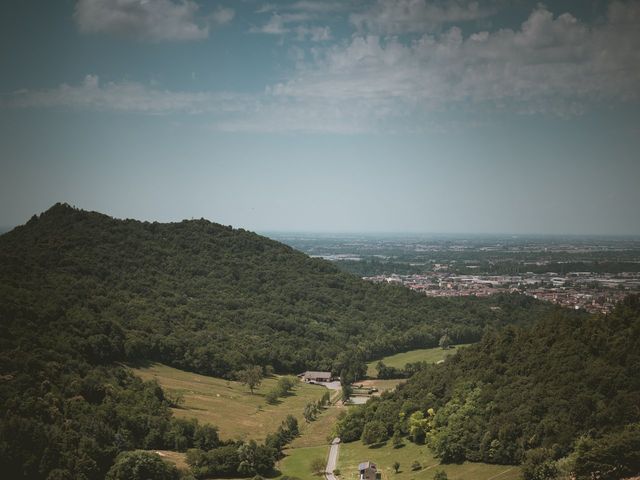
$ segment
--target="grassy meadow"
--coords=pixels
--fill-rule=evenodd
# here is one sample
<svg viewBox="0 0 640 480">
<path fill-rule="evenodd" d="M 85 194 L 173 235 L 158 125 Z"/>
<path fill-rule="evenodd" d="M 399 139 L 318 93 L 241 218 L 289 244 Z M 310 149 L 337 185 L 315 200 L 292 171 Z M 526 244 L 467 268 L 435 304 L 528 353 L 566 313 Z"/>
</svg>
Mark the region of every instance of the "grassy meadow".
<svg viewBox="0 0 640 480">
<path fill-rule="evenodd" d="M 277 467 L 281 472 L 283 476 L 295 477 L 304 480 L 324 480 L 324 476 L 319 476 L 312 473 L 311 468 L 311 463 L 314 459 L 319 458 L 326 462 L 329 451 L 329 445 L 325 445 L 297 448 L 286 451 L 286 457 L 279 462 Z"/>
<path fill-rule="evenodd" d="M 439 347 L 413 350 L 385 357 L 368 363 L 367 366 L 367 376 L 373 379 L 377 377 L 376 365 L 381 359 L 387 366 L 402 369 L 408 363 L 423 362 L 436 363 L 450 355 L 455 354 L 457 350 L 470 344 L 461 344 L 445 350 Z"/>
<path fill-rule="evenodd" d="M 199 422 L 212 424 L 218 426 L 221 439 L 254 439 L 262 442 L 268 433 L 274 432 L 289 413 L 296 416 L 303 429 L 305 422 L 302 415 L 305 405 L 311 401 L 319 400 L 327 390 L 321 386 L 298 383 L 291 395 L 280 399 L 276 405 L 269 405 L 265 400 L 265 394 L 277 385 L 277 377 L 263 379 L 262 384 L 251 394 L 248 388 L 240 383 L 183 371 L 156 362 L 145 367 L 133 368 L 133 372 L 145 380 L 155 379 L 170 394 L 181 393 L 184 401 L 180 407 L 172 409 L 175 416 L 186 418 L 196 417 Z"/>
<path fill-rule="evenodd" d="M 358 476 L 357 466 L 360 462 L 369 461 L 375 462 L 382 475 L 382 480 L 431 480 L 437 470 L 444 470 L 449 480 L 520 480 L 520 467 L 467 462 L 462 464 L 440 465 L 438 459 L 434 458 L 430 450 L 426 446 L 405 442 L 405 446 L 395 449 L 389 443 L 379 447 L 370 448 L 359 441 L 341 445 L 338 460 L 338 467 L 341 471 L 340 480 L 357 480 Z M 411 466 L 416 459 L 423 466 L 420 470 L 412 471 Z M 392 466 L 395 461 L 400 462 L 400 468 L 397 474 L 393 470 Z"/>
</svg>

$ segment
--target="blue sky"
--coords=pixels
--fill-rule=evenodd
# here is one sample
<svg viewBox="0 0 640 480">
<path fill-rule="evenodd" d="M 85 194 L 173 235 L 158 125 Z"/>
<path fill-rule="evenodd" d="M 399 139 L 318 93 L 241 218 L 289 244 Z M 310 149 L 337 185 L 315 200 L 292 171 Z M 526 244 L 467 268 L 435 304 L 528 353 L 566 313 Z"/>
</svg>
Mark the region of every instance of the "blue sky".
<svg viewBox="0 0 640 480">
<path fill-rule="evenodd" d="M 465 0 L 293 1 L 96 0 L 60 1 L 8 0 L 0 8 L 0 225 L 17 225 L 59 201 L 125 218 L 165 221 L 204 217 L 225 224 L 262 231 L 640 234 L 640 2 L 499 0 L 478 2 Z"/>
</svg>

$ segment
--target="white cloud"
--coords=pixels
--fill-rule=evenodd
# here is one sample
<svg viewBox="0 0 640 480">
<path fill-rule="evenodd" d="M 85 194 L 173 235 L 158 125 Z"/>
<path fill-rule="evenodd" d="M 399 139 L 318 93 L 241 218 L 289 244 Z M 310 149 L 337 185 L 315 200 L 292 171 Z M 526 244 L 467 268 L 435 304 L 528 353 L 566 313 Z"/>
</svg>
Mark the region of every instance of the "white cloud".
<svg viewBox="0 0 640 480">
<path fill-rule="evenodd" d="M 331 29 L 328 27 L 315 27 L 297 26 L 294 30 L 299 40 L 309 39 L 314 42 L 327 41 L 332 39 Z"/>
<path fill-rule="evenodd" d="M 264 24 L 257 27 L 255 26 L 250 29 L 250 33 L 266 34 L 271 35 L 284 35 L 290 33 L 295 34 L 295 38 L 300 41 L 308 39 L 314 42 L 325 41 L 332 39 L 331 30 L 328 26 L 309 26 L 305 24 L 295 25 L 314 18 L 305 13 L 286 13 L 280 14 L 276 13 L 272 13 L 270 19 Z"/>
<path fill-rule="evenodd" d="M 287 80 L 252 95 L 210 92 L 176 92 L 132 82 L 100 82 L 96 76 L 87 76 L 83 84 L 36 91 L 23 91 L 5 96 L 1 106 L 19 108 L 68 108 L 160 114 L 176 113 L 202 115 L 204 122 L 224 131 L 274 131 L 352 133 L 378 131 L 412 131 L 432 128 L 447 111 L 468 111 L 469 122 L 483 119 L 483 113 L 501 111 L 524 114 L 578 115 L 596 106 L 638 102 L 640 98 L 640 32 L 637 27 L 640 16 L 640 3 L 613 3 L 605 20 L 593 26 L 584 24 L 570 14 L 554 15 L 542 6 L 536 8 L 518 30 L 479 31 L 465 37 L 459 28 L 453 27 L 438 35 L 422 35 L 411 40 L 373 35 L 355 35 L 348 40 L 325 47 L 317 45 L 305 52 L 296 48 L 296 68 Z M 300 25 L 288 25 L 279 14 L 272 28 L 292 29 L 292 36 Z M 308 36 L 315 33 L 304 31 L 298 34 Z M 325 32 L 315 32 L 320 39 Z"/>
<path fill-rule="evenodd" d="M 226 114 L 244 109 L 247 102 L 251 100 L 246 96 L 220 92 L 176 92 L 150 87 L 136 82 L 109 82 L 102 85 L 96 75 L 87 75 L 82 83 L 76 86 L 64 84 L 52 89 L 32 91 L 24 90 L 16 92 L 10 96 L 6 96 L 2 106 L 12 108 L 68 108 L 86 110 L 108 111 L 153 114 L 162 114 L 179 113 L 194 114 L 211 113 Z"/>
<path fill-rule="evenodd" d="M 311 0 L 304 0 L 291 3 L 281 3 L 277 5 L 268 3 L 261 6 L 255 13 L 268 13 L 276 11 L 292 11 L 305 12 L 309 14 L 320 15 L 329 14 L 342 11 L 346 11 L 351 8 L 350 3 L 345 1 Z"/>
<path fill-rule="evenodd" d="M 281 35 L 285 34 L 289 32 L 289 28 L 285 26 L 282 16 L 276 13 L 273 13 L 268 21 L 264 24 L 259 27 L 255 26 L 250 29 L 250 33 L 254 33 L 274 35 Z"/>
<path fill-rule="evenodd" d="M 199 5 L 191 0 L 78 0 L 75 9 L 74 18 L 79 29 L 82 33 L 93 34 L 106 34 L 136 39 L 149 42 L 202 40 L 208 37 L 211 24 L 218 25 L 230 22 L 235 14 L 232 9 L 218 7 L 208 19 L 199 18 Z"/>
<path fill-rule="evenodd" d="M 492 2 L 483 2 L 464 0 L 442 0 L 438 1 L 424 0 L 378 0 L 373 6 L 361 12 L 351 14 L 350 21 L 358 30 L 378 34 L 424 33 L 436 30 L 444 24 L 483 19 L 496 13 L 496 9 L 489 4 Z"/>
<path fill-rule="evenodd" d="M 273 87 L 272 94 L 298 98 L 341 99 L 345 102 L 364 99 L 387 102 L 390 110 L 437 111 L 456 105 L 489 107 L 526 113 L 545 112 L 571 115 L 579 112 L 595 102 L 602 102 L 638 100 L 640 93 L 640 32 L 637 27 L 640 4 L 612 4 L 607 22 L 589 28 L 568 13 L 554 17 L 544 6 L 537 7 L 517 31 L 506 29 L 493 32 L 478 32 L 464 39 L 460 29 L 454 26 L 441 35 L 423 35 L 409 44 L 394 37 L 355 36 L 347 43 L 323 50 L 316 50 L 318 60 L 299 69 L 294 78 Z"/>
</svg>

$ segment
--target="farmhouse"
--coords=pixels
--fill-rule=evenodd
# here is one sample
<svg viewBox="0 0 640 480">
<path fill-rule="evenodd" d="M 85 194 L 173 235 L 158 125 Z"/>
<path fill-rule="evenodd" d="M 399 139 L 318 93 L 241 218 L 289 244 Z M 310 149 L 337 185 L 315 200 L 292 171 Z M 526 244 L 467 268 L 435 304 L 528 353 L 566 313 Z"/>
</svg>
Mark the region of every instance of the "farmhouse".
<svg viewBox="0 0 640 480">
<path fill-rule="evenodd" d="M 308 383 L 311 382 L 330 382 L 333 378 L 330 372 L 308 371 L 298 375 L 303 381 Z"/>
<path fill-rule="evenodd" d="M 375 464 L 369 461 L 358 464 L 360 465 L 358 466 L 359 474 L 359 480 L 379 480 L 381 477 L 380 473 L 378 472 Z"/>
</svg>

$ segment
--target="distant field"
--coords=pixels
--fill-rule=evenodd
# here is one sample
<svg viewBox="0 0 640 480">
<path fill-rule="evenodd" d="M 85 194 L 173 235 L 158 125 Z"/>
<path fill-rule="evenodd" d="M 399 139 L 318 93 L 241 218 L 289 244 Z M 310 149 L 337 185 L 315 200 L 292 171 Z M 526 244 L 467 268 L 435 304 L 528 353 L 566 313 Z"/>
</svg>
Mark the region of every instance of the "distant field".
<svg viewBox="0 0 640 480">
<path fill-rule="evenodd" d="M 377 372 L 374 366 L 381 360 L 388 366 L 401 369 L 408 363 L 412 363 L 424 361 L 431 363 L 435 363 L 450 355 L 455 354 L 458 349 L 468 346 L 470 344 L 461 344 L 446 350 L 438 347 L 427 349 L 418 349 L 385 357 L 371 362 L 367 364 L 367 375 L 371 378 L 377 378 Z"/>
<path fill-rule="evenodd" d="M 145 380 L 156 379 L 163 388 L 170 392 L 181 392 L 184 397 L 184 402 L 180 408 L 173 409 L 174 414 L 178 417 L 188 418 L 195 417 L 201 422 L 217 425 L 222 439 L 252 439 L 263 441 L 267 434 L 275 431 L 286 416 L 291 413 L 296 416 L 301 425 L 305 423 L 302 415 L 306 403 L 320 399 L 327 390 L 321 386 L 299 383 L 291 396 L 284 398 L 276 405 L 268 405 L 263 396 L 277 384 L 277 378 L 264 379 L 262 384 L 252 395 L 247 387 L 239 383 L 183 371 L 157 363 L 143 368 L 133 368 L 133 372 Z"/>
<path fill-rule="evenodd" d="M 375 378 L 374 379 L 364 380 L 353 383 L 356 387 L 361 385 L 364 387 L 374 387 L 378 389 L 379 393 L 395 389 L 396 386 L 406 381 L 406 379 L 384 379 L 380 380 Z"/>
<path fill-rule="evenodd" d="M 405 442 L 405 446 L 396 450 L 390 445 L 385 445 L 379 448 L 370 448 L 358 441 L 340 445 L 338 467 L 341 472 L 341 480 L 356 480 L 358 476 L 357 467 L 360 462 L 371 461 L 377 464 L 378 471 L 382 473 L 382 480 L 431 480 L 436 470 L 444 470 L 449 480 L 519 480 L 521 471 L 519 467 L 466 462 L 462 464 L 440 465 L 438 459 L 434 458 L 427 446 L 419 446 L 409 442 Z M 411 471 L 411 464 L 416 460 L 421 463 L 422 469 L 418 471 Z M 398 474 L 393 471 L 392 466 L 395 461 L 400 462 L 400 470 Z"/>
</svg>

